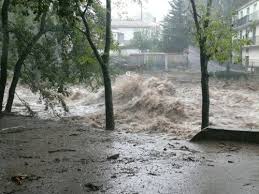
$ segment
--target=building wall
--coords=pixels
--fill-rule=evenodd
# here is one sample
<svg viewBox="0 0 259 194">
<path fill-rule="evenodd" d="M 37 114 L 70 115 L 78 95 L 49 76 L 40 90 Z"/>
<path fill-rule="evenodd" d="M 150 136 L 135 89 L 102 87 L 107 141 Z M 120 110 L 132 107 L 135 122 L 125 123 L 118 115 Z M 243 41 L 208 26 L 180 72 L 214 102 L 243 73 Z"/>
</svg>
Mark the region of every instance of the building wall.
<svg viewBox="0 0 259 194">
<path fill-rule="evenodd" d="M 133 39 L 134 35 L 134 33 L 140 31 L 140 29 L 136 28 L 118 28 L 115 30 L 119 31 L 119 32 L 124 34 L 124 39 L 125 41 L 129 41 L 129 40 Z"/>
<path fill-rule="evenodd" d="M 134 34 L 137 32 L 143 32 L 141 31 L 146 30 L 151 33 L 152 32 L 156 31 L 156 28 L 154 27 L 144 27 L 142 28 L 116 28 L 112 29 L 113 33 L 113 37 L 115 41 L 116 40 L 120 45 L 120 46 L 124 46 L 130 43 L 130 41 L 134 38 Z M 119 34 L 123 36 L 123 39 L 121 39 L 119 38 Z"/>
<path fill-rule="evenodd" d="M 243 27 L 239 28 L 239 37 L 242 38 L 248 38 L 252 40 L 253 42 L 251 46 L 244 47 L 242 50 L 242 61 L 243 65 L 248 66 L 248 71 L 252 67 L 259 67 L 259 23 L 257 23 L 254 31 L 253 27 L 252 27 L 248 25 L 244 25 Z M 241 19 L 247 16 L 248 16 L 247 22 L 250 21 L 258 21 L 259 19 L 259 0 L 254 0 L 249 3 L 248 3 L 240 9 L 238 11 L 238 19 Z"/>
<path fill-rule="evenodd" d="M 238 19 L 242 19 L 241 18 L 253 13 L 254 12 L 259 11 L 259 1 L 251 1 L 251 3 L 244 7 L 238 11 Z M 249 12 L 248 10 L 249 8 Z"/>
<path fill-rule="evenodd" d="M 259 67 L 259 47 L 250 47 L 249 50 L 249 66 Z"/>
<path fill-rule="evenodd" d="M 128 56 L 132 54 L 137 54 L 142 52 L 138 49 L 122 49 L 118 51 L 111 51 L 111 55 L 112 55 L 119 56 L 117 55 L 124 56 Z"/>
</svg>

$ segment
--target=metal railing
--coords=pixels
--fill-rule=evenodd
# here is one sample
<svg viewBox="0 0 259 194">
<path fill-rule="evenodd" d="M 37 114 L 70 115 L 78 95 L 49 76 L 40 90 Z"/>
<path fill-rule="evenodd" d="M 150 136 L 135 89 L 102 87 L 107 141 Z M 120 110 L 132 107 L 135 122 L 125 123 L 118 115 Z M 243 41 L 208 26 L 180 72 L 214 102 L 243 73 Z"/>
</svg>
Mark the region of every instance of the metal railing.
<svg viewBox="0 0 259 194">
<path fill-rule="evenodd" d="M 255 67 L 259 67 L 259 59 L 252 59 L 246 60 L 248 59 L 243 59 L 242 61 L 242 65 L 247 68 L 250 67 L 251 68 Z"/>
</svg>

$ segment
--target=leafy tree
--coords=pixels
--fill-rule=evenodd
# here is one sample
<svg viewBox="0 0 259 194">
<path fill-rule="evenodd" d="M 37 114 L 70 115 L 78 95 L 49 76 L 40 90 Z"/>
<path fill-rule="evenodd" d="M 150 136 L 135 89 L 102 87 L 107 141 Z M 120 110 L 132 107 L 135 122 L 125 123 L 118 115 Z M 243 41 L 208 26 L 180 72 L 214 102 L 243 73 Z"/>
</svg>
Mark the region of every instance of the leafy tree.
<svg viewBox="0 0 259 194">
<path fill-rule="evenodd" d="M 39 40 L 46 31 L 45 32 L 46 23 L 47 11 L 44 11 L 40 17 L 40 25 L 38 31 L 32 38 L 23 49 L 19 55 L 19 57 L 15 65 L 14 69 L 14 73 L 10 88 L 7 102 L 5 110 L 7 112 L 11 112 L 12 107 L 15 94 L 15 91 L 20 77 L 22 66 L 28 56 L 32 50 L 33 47 Z"/>
<path fill-rule="evenodd" d="M 58 88 L 58 92 L 63 92 L 65 84 L 82 82 L 82 81 L 94 83 L 100 84 L 99 75 L 101 69 L 105 78 L 104 81 L 106 85 L 106 102 L 110 102 L 106 109 L 110 116 L 107 122 L 107 129 L 114 129 L 113 111 L 111 86 L 108 68 L 109 55 L 109 51 L 111 43 L 109 17 L 110 19 L 110 2 L 107 3 L 107 14 L 102 7 L 100 1 L 80 1 L 48 0 L 28 1 L 12 1 L 12 10 L 14 17 L 11 22 L 12 26 L 11 31 L 15 40 L 15 47 L 12 49 L 15 63 L 13 80 L 9 91 L 8 102 L 6 106 L 6 111 L 11 111 L 13 101 L 16 87 L 20 78 L 26 83 L 30 85 L 33 91 L 38 91 L 45 97 L 50 94 L 44 89 L 54 89 Z M 86 34 L 81 28 L 84 16 L 88 25 L 88 30 L 91 31 L 90 41 L 86 38 Z M 83 17 L 81 8 L 88 7 Z M 99 53 L 102 49 L 105 44 L 104 54 Z M 101 60 L 95 55 L 97 51 Z M 102 62 L 101 67 L 95 64 Z M 106 30 L 103 28 L 107 22 Z M 107 38 L 104 40 L 105 34 Z M 96 50 L 93 49 L 94 44 Z M 107 90 L 107 83 L 109 88 Z"/>
<path fill-rule="evenodd" d="M 102 54 L 101 55 L 93 41 L 91 34 L 90 28 L 86 17 L 86 13 L 88 10 L 88 6 L 92 3 L 90 0 L 84 9 L 84 11 L 80 11 L 81 7 L 79 5 L 78 8 L 79 12 L 85 28 L 85 32 L 84 33 L 93 51 L 95 56 L 99 63 L 102 71 L 105 91 L 105 97 L 106 119 L 106 130 L 114 130 L 115 127 L 114 118 L 113 104 L 112 93 L 111 81 L 110 77 L 109 66 L 110 52 L 112 40 L 111 35 L 111 0 L 106 0 L 106 21 L 105 40 L 104 53 Z"/>
<path fill-rule="evenodd" d="M 198 8 L 195 1 L 196 0 L 190 0 L 192 8 L 192 12 L 195 24 L 196 30 L 196 39 L 200 48 L 201 74 L 202 96 L 202 124 L 201 128 L 204 129 L 209 126 L 209 109 L 210 105 L 209 88 L 208 62 L 211 59 L 215 59 L 221 63 L 228 62 L 227 70 L 229 70 L 229 65 L 232 61 L 232 53 L 238 50 L 245 44 L 247 44 L 247 40 L 241 40 L 237 39 L 237 33 L 233 30 L 229 20 L 222 16 L 222 14 L 218 15 L 215 11 L 213 13 L 212 8 L 213 2 L 212 0 L 208 0 L 205 7 L 202 3 Z M 233 42 L 233 37 L 236 38 Z"/>
<path fill-rule="evenodd" d="M 149 50 L 150 51 L 159 51 L 160 49 L 161 42 L 159 39 L 159 32 L 157 31 L 143 30 L 139 32 L 137 32 L 135 33 L 133 38 L 130 43 L 129 47 L 132 47 L 137 48 L 142 52 Z"/>
<path fill-rule="evenodd" d="M 240 61 L 240 49 L 245 45 L 249 44 L 249 41 L 245 39 L 239 39 L 237 31 L 233 29 L 232 25 L 231 24 L 231 20 L 227 17 L 221 16 L 223 15 L 218 13 L 220 12 L 213 12 L 210 18 L 211 22 L 206 30 L 207 38 L 206 48 L 207 52 L 211 59 L 213 59 L 217 61 L 221 64 L 227 63 L 226 70 L 230 72 L 230 65 L 233 61 L 236 62 Z"/>
<path fill-rule="evenodd" d="M 111 0 L 106 0 L 106 7 L 105 11 L 106 15 L 105 20 L 105 36 L 94 36 L 93 30 L 94 21 L 93 23 L 88 19 L 92 16 L 92 17 L 96 17 L 95 6 L 99 1 L 94 1 L 90 0 L 86 1 L 82 0 L 70 1 L 60 0 L 59 3 L 61 15 L 74 27 L 80 30 L 85 36 L 92 50 L 94 55 L 100 66 L 102 72 L 105 91 L 105 97 L 106 119 L 106 130 L 112 130 L 115 128 L 113 107 L 112 92 L 110 73 L 109 64 L 110 55 L 110 51 L 112 43 L 111 30 Z M 98 49 L 98 40 L 103 40 L 104 47 L 101 49 Z M 81 29 L 82 24 L 84 26 L 84 30 Z M 100 50 L 104 50 L 101 53 Z"/>
<path fill-rule="evenodd" d="M 170 3 L 170 11 L 169 13 L 164 20 L 163 24 L 162 39 L 163 46 L 163 50 L 167 52 L 181 52 L 186 48 L 188 47 L 189 43 L 189 38 L 188 19 L 185 8 L 185 1 L 181 0 L 171 0 Z"/>
<path fill-rule="evenodd" d="M 208 62 L 210 58 L 211 57 L 209 52 L 208 51 L 208 35 L 207 31 L 208 31 L 211 20 L 211 18 L 212 0 L 208 0 L 207 3 L 204 14 L 202 13 L 198 13 L 196 4 L 195 0 L 190 0 L 190 1 L 192 8 L 192 12 L 195 24 L 196 30 L 196 37 L 200 48 L 201 74 L 202 97 L 202 123 L 201 128 L 204 129 L 208 127 L 209 125 L 210 96 L 209 93 L 209 81 L 208 66 Z"/>
</svg>

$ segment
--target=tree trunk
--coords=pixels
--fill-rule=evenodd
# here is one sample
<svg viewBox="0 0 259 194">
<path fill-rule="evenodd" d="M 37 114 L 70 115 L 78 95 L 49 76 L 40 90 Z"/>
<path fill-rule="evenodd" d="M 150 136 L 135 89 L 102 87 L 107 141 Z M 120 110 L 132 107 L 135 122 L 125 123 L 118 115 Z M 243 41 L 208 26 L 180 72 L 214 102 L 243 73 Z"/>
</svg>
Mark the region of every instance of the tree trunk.
<svg viewBox="0 0 259 194">
<path fill-rule="evenodd" d="M 24 60 L 20 58 L 17 62 L 15 66 L 13 78 L 9 91 L 9 93 L 7 103 L 5 109 L 5 111 L 9 113 L 9 111 L 10 113 L 12 108 L 15 92 L 20 75 L 22 66 Z"/>
<path fill-rule="evenodd" d="M 106 28 L 105 45 L 104 54 L 102 58 L 104 63 L 102 66 L 102 70 L 104 83 L 105 91 L 105 97 L 106 115 L 106 130 L 114 130 L 115 128 L 114 116 L 113 103 L 112 88 L 109 70 L 110 51 L 111 45 L 111 0 L 106 0 Z"/>
<path fill-rule="evenodd" d="M 84 34 L 85 34 L 88 41 L 99 64 L 100 64 L 103 76 L 103 79 L 105 91 L 105 100 L 106 120 L 106 130 L 114 130 L 115 128 L 114 115 L 113 104 L 112 89 L 110 76 L 109 69 L 110 47 L 111 47 L 111 2 L 110 0 L 106 0 L 106 26 L 105 45 L 104 52 L 103 56 L 101 56 L 98 50 L 91 37 L 90 29 L 87 20 L 85 16 L 85 11 L 86 13 L 87 9 L 83 12 L 80 11 L 80 5 L 78 8 L 79 11 L 84 25 L 85 26 L 85 30 Z"/>
<path fill-rule="evenodd" d="M 10 0 L 6 0 L 3 2 L 2 11 L 2 22 L 3 40 L 2 50 L 1 63 L 1 68 L 0 87 L 0 113 L 2 112 L 4 95 L 5 91 L 6 84 L 7 80 L 7 70 L 8 58 L 9 40 L 9 35 L 8 22 L 9 24 L 8 18 L 8 14 L 10 2 Z"/>
<path fill-rule="evenodd" d="M 110 76 L 109 71 L 109 69 L 107 65 L 106 65 L 102 67 L 103 78 L 104 82 L 105 94 L 105 100 L 106 124 L 106 130 L 114 130 L 115 128 L 114 115 L 113 104 L 112 89 Z"/>
<path fill-rule="evenodd" d="M 22 66 L 27 57 L 30 53 L 33 48 L 33 47 L 38 41 L 45 32 L 46 19 L 47 15 L 47 11 L 42 14 L 40 23 L 39 32 L 33 37 L 31 41 L 22 52 L 15 66 L 14 71 L 13 79 L 10 87 L 9 92 L 7 103 L 5 109 L 6 112 L 11 112 L 14 98 L 16 88 L 20 77 Z"/>
<path fill-rule="evenodd" d="M 201 63 L 201 77 L 202 95 L 202 124 L 201 126 L 202 130 L 208 127 L 209 125 L 209 111 L 210 105 L 209 88 L 209 76 L 207 68 L 208 64 L 208 58 L 202 46 L 201 47 L 200 55 Z"/>
<path fill-rule="evenodd" d="M 6 112 L 10 113 L 12 109 L 13 102 L 15 94 L 15 91 L 20 77 L 22 66 L 27 57 L 31 51 L 33 47 L 41 37 L 43 35 L 43 31 L 41 31 L 36 35 L 34 36 L 32 40 L 27 46 L 22 53 L 19 58 L 15 65 L 13 79 L 10 87 L 9 92 L 7 103 L 5 109 Z"/>
<path fill-rule="evenodd" d="M 209 110 L 210 106 L 209 87 L 209 76 L 207 67 L 208 65 L 209 57 L 207 54 L 206 45 L 207 39 L 206 34 L 204 34 L 209 25 L 210 21 L 209 17 L 210 17 L 211 14 L 212 0 L 208 0 L 207 3 L 206 19 L 204 21 L 202 26 L 200 23 L 198 17 L 195 0 L 190 0 L 193 12 L 193 16 L 197 32 L 198 40 L 199 40 L 200 52 L 201 73 L 201 77 L 202 95 L 202 127 L 201 125 L 202 130 L 208 127 L 209 125 Z"/>
</svg>

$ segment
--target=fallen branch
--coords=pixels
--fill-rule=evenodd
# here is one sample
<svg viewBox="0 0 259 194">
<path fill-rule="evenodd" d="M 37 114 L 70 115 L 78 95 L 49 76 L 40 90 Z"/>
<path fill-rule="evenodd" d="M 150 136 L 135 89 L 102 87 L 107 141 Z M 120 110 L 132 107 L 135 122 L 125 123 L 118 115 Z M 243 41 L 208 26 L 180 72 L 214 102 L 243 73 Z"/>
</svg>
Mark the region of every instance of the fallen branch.
<svg viewBox="0 0 259 194">
<path fill-rule="evenodd" d="M 7 134 L 22 133 L 28 131 L 34 130 L 34 129 L 22 127 L 23 126 L 19 126 L 17 127 L 5 128 L 0 131 L 0 134 Z"/>
<path fill-rule="evenodd" d="M 52 154 L 50 153 L 64 152 L 76 152 L 76 150 L 72 149 L 59 149 L 55 150 L 49 151 L 47 152 L 49 153 Z"/>
<path fill-rule="evenodd" d="M 15 92 L 16 95 L 23 105 L 24 105 L 28 112 L 30 116 L 34 117 L 37 116 L 37 113 L 32 110 L 29 104 L 30 103 L 28 103 L 24 100 L 20 98 L 18 94 Z"/>
</svg>

